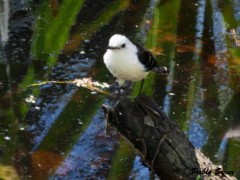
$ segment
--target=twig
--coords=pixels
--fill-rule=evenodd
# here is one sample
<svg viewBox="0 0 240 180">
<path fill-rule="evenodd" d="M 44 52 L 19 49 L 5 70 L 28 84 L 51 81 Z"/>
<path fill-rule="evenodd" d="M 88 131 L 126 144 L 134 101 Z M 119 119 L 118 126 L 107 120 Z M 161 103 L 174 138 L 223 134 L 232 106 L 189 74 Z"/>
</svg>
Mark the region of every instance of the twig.
<svg viewBox="0 0 240 180">
<path fill-rule="evenodd" d="M 75 85 L 79 87 L 83 87 L 88 89 L 92 91 L 96 91 L 96 92 L 109 96 L 113 97 L 112 96 L 114 95 L 112 95 L 106 91 L 102 90 L 95 86 L 93 85 L 96 84 L 99 86 L 104 86 L 104 85 L 97 82 L 93 82 L 90 78 L 82 78 L 84 79 L 79 79 L 64 81 L 46 81 L 38 83 L 35 83 L 28 86 L 29 87 L 33 87 L 40 86 L 48 84 L 71 84 Z M 106 84 L 105 85 L 106 87 Z"/>
</svg>

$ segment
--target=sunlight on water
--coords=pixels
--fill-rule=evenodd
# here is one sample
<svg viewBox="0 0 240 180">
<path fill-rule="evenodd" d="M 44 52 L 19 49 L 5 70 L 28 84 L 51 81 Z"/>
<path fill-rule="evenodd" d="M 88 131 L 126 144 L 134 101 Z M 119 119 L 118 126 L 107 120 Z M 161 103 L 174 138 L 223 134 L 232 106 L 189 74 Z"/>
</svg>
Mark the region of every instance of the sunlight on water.
<svg viewBox="0 0 240 180">
<path fill-rule="evenodd" d="M 140 159 L 125 142 L 111 126 L 110 134 L 105 133 L 106 121 L 100 105 L 104 103 L 110 106 L 116 101 L 109 92 L 115 80 L 104 65 L 102 58 L 110 36 L 116 33 L 124 34 L 136 42 L 140 42 L 155 55 L 159 65 L 168 67 L 169 72 L 168 76 L 150 73 L 144 84 L 144 92 L 151 96 L 167 115 L 174 120 L 196 148 L 200 148 L 211 160 L 222 165 L 230 170 L 235 170 L 239 165 L 240 160 L 239 149 L 240 145 L 239 138 L 240 65 L 239 61 L 240 55 L 240 3 L 236 0 L 226 1 L 208 0 L 166 1 L 144 0 L 139 1 L 109 0 L 105 1 L 83 0 L 77 3 L 73 0 L 55 1 L 13 1 L 5 0 L 0 2 L 0 32 L 1 37 L 0 60 L 0 135 L 0 170 L 6 168 L 22 179 L 108 179 L 150 179 L 149 169 L 142 165 Z M 132 97 L 139 89 L 139 83 L 134 83 Z"/>
</svg>

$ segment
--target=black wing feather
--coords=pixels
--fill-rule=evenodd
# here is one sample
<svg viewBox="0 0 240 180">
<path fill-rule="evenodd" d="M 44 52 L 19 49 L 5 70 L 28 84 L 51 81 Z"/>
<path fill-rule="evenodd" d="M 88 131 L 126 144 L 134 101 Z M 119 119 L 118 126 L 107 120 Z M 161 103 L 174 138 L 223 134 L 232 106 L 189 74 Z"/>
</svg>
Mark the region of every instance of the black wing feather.
<svg viewBox="0 0 240 180">
<path fill-rule="evenodd" d="M 141 46 L 137 44 L 137 48 L 138 50 L 137 54 L 139 59 L 141 62 L 145 67 L 146 71 L 148 71 L 156 67 L 158 67 L 156 59 L 152 54 L 152 53 Z"/>
</svg>

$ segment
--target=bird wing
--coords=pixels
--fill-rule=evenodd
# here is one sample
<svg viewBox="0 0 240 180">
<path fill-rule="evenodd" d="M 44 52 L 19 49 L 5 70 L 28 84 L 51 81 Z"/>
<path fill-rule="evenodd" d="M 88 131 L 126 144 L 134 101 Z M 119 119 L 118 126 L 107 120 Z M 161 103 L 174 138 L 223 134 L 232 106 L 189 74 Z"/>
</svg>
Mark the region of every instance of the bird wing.
<svg viewBox="0 0 240 180">
<path fill-rule="evenodd" d="M 138 50 L 137 54 L 139 59 L 141 62 L 145 67 L 146 71 L 148 71 L 154 68 L 154 67 L 158 67 L 158 65 L 156 59 L 152 54 L 152 53 L 141 46 L 142 45 L 136 44 Z"/>
</svg>

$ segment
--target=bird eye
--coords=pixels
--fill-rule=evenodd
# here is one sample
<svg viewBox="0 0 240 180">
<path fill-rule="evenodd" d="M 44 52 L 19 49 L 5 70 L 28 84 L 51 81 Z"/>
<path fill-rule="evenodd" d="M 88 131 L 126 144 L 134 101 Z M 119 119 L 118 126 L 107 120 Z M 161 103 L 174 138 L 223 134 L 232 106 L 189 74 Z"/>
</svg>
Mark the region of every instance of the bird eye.
<svg viewBox="0 0 240 180">
<path fill-rule="evenodd" d="M 125 44 L 122 44 L 121 47 L 124 48 L 125 46 Z"/>
</svg>

